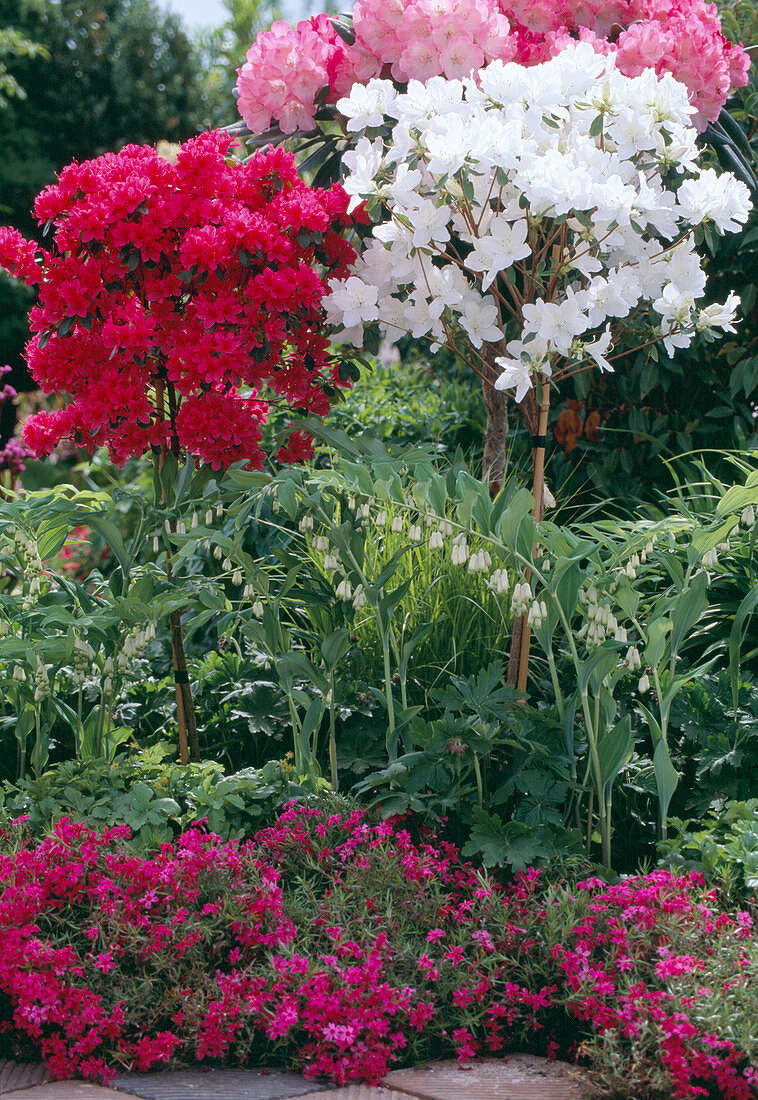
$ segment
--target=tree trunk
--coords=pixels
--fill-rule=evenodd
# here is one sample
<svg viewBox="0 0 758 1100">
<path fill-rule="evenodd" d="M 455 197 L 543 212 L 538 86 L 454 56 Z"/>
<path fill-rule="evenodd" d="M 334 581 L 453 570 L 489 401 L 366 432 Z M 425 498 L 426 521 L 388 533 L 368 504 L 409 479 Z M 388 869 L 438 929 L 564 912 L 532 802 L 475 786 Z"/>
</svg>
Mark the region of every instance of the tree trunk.
<svg viewBox="0 0 758 1100">
<path fill-rule="evenodd" d="M 487 358 L 487 369 L 488 377 L 482 379 L 482 388 L 486 412 L 486 418 L 483 441 L 482 480 L 489 485 L 490 496 L 494 499 L 500 490 L 505 476 L 508 435 L 508 400 L 502 392 L 495 389 L 493 384 L 499 373 L 493 362 L 494 351 Z"/>
</svg>

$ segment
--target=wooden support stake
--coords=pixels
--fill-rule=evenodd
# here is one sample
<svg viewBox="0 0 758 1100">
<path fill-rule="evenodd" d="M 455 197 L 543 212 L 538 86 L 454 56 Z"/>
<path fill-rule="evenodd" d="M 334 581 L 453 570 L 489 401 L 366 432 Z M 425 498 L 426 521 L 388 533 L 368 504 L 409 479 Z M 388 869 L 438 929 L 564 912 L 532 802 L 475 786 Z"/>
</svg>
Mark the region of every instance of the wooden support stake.
<svg viewBox="0 0 758 1100">
<path fill-rule="evenodd" d="M 193 760 L 200 761 L 200 754 L 195 715 L 184 646 L 180 610 L 173 610 L 170 616 L 170 626 L 172 657 L 177 713 L 177 723 L 181 765 L 188 765 L 191 751 Z M 162 380 L 156 380 L 156 409 L 159 420 L 165 419 L 164 404 L 164 389 Z M 163 468 L 167 455 L 167 445 L 162 441 L 158 458 L 158 471 Z M 166 573 L 169 580 L 172 576 L 172 567 L 170 555 L 167 551 L 166 558 Z M 165 493 L 162 489 L 162 503 L 166 503 Z"/>
<path fill-rule="evenodd" d="M 533 473 L 533 487 L 532 491 L 535 503 L 532 514 L 537 523 L 543 518 L 544 504 L 544 480 L 545 448 L 550 402 L 550 390 L 549 381 L 542 377 L 542 394 L 539 412 L 536 442 L 532 451 Z M 531 631 L 526 614 L 515 621 L 512 640 L 507 682 L 516 684 L 520 691 L 525 692 L 527 687 Z M 529 581 L 530 571 L 526 570 L 525 580 Z"/>
</svg>

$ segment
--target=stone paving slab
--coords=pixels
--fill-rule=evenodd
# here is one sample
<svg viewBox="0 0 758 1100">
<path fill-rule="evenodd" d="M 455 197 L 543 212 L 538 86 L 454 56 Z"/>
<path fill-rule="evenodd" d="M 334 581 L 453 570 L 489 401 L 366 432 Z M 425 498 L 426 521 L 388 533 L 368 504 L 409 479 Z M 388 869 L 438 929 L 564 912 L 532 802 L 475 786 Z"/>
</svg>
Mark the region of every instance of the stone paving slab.
<svg viewBox="0 0 758 1100">
<path fill-rule="evenodd" d="M 391 1071 L 386 1077 L 384 1083 L 399 1091 L 419 1100 L 460 1100 L 464 1097 L 474 1100 L 586 1100 L 590 1095 L 588 1081 L 581 1071 L 568 1064 L 524 1054 L 507 1056 L 501 1059 L 483 1059 L 475 1061 L 465 1068 L 453 1061 L 431 1063 L 424 1067 Z"/>
<path fill-rule="evenodd" d="M 40 1064 L 18 1063 L 8 1060 L 0 1060 L 0 1095 L 16 1090 L 22 1090 L 49 1081 L 49 1074 L 46 1066 Z"/>
<path fill-rule="evenodd" d="M 308 1093 L 297 1100 L 409 1100 L 408 1094 L 380 1086 L 374 1087 L 363 1085 L 351 1085 L 317 1093 Z"/>
<path fill-rule="evenodd" d="M 340 1088 L 321 1085 L 291 1073 L 253 1069 L 198 1068 L 145 1074 L 127 1073 L 120 1075 L 111 1087 L 76 1081 L 35 1083 L 33 1074 L 6 1078 L 24 1083 L 3 1089 L 0 1072 L 0 1096 L 23 1100 L 116 1100 L 130 1096 L 151 1100 L 283 1100 L 296 1097 L 300 1100 L 464 1100 L 590 1100 L 591 1092 L 586 1075 L 571 1065 L 522 1054 L 498 1059 L 481 1059 L 464 1068 L 454 1061 L 431 1063 L 427 1066 L 390 1072 L 381 1086 L 375 1088 L 355 1084 Z"/>
<path fill-rule="evenodd" d="M 325 1087 L 296 1074 L 256 1069 L 235 1069 L 193 1068 L 193 1069 L 152 1073 L 126 1073 L 118 1075 L 113 1082 L 114 1087 L 122 1092 L 148 1100 L 204 1100 L 214 1098 L 226 1100 L 278 1100 L 325 1092 Z"/>
<path fill-rule="evenodd" d="M 116 1100 L 119 1094 L 108 1088 L 81 1081 L 62 1081 L 33 1086 L 27 1086 L 20 1090 L 16 1089 L 2 1093 L 3 1100 L 7 1097 L 13 1100 Z"/>
</svg>

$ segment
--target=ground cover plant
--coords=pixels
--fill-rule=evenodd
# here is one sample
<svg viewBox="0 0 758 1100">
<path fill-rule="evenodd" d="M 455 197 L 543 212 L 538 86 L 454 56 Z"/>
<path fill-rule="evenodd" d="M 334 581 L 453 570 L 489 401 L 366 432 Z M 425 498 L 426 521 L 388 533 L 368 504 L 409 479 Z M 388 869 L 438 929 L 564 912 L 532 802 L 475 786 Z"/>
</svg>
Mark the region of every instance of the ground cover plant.
<svg viewBox="0 0 758 1100">
<path fill-rule="evenodd" d="M 463 1063 L 479 1052 L 496 1053 L 522 1045 L 586 1061 L 605 1095 L 748 1098 L 755 1097 L 754 989 L 749 978 L 758 950 L 749 913 L 726 916 L 696 874 L 678 878 L 663 870 L 611 886 L 596 877 L 554 887 L 530 871 L 503 888 L 461 861 L 455 848 L 430 838 L 414 842 L 402 824 L 375 823 L 360 810 L 334 804 L 323 808 L 291 807 L 272 826 L 241 846 L 195 828 L 144 859 L 123 842 L 129 830 L 122 826 L 98 832 L 64 820 L 41 845 L 29 846 L 20 823 L 3 835 L 1 922 L 4 946 L 0 983 L 14 1040 L 42 1053 L 55 1076 L 109 1077 L 119 1067 L 154 1068 L 179 1061 L 260 1060 L 298 1065 L 311 1078 L 377 1081 L 391 1065 L 454 1052 Z"/>
</svg>

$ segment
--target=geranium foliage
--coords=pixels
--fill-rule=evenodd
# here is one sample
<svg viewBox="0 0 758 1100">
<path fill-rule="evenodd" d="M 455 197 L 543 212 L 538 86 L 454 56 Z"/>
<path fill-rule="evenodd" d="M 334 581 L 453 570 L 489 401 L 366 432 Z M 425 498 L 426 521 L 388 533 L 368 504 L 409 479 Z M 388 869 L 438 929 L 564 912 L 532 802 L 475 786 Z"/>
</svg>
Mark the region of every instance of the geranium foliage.
<svg viewBox="0 0 758 1100">
<path fill-rule="evenodd" d="M 91 450 L 104 444 L 116 462 L 162 447 L 190 454 L 218 469 L 240 459 L 259 467 L 264 458 L 260 443 L 268 406 L 263 387 L 288 407 L 324 414 L 336 385 L 345 385 L 322 330 L 325 279 L 343 271 L 356 254 L 347 239 L 347 198 L 339 186 L 313 191 L 297 176 L 292 156 L 279 149 L 258 155 L 243 164 L 229 157 L 230 136 L 210 131 L 185 144 L 172 164 L 149 147 L 130 146 L 86 163 L 69 165 L 34 204 L 39 223 L 55 230 L 51 250 L 39 248 L 11 229 L 0 229 L 0 265 L 39 290 L 39 300 L 31 315 L 32 338 L 26 350 L 32 376 L 46 392 L 67 395 L 72 400 L 56 411 L 33 416 L 25 425 L 25 439 L 38 456 L 48 453 L 64 438 Z M 296 459 L 308 453 L 309 442 L 298 432 L 279 458 Z"/>
</svg>

